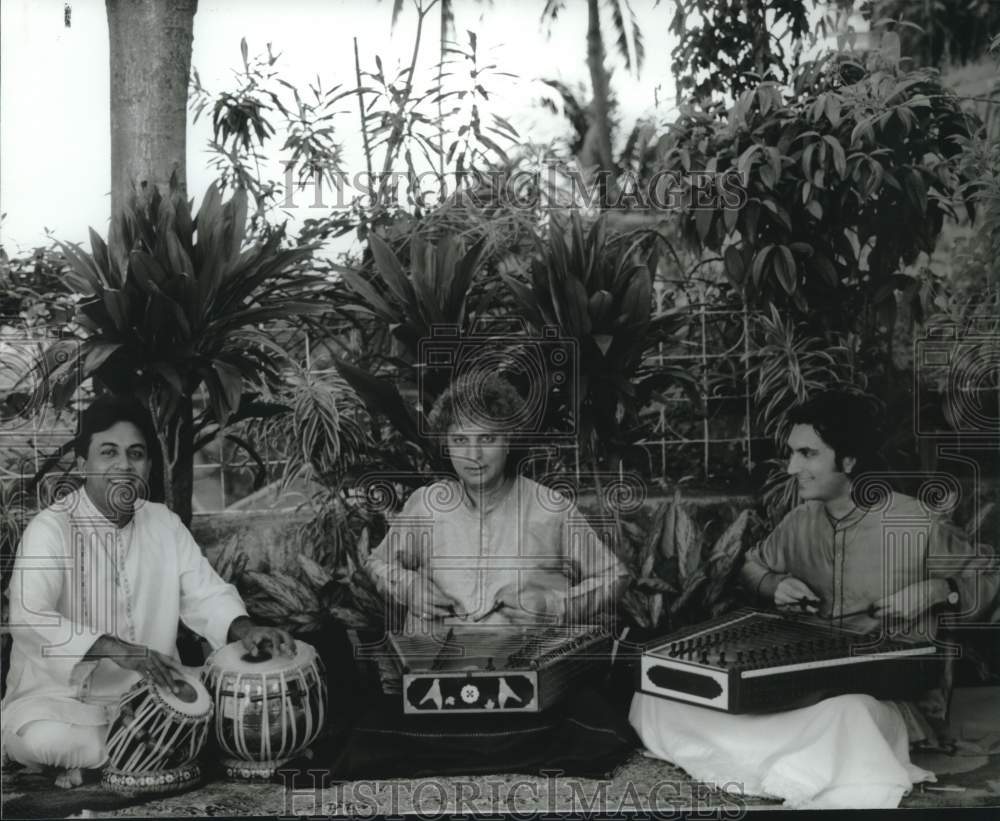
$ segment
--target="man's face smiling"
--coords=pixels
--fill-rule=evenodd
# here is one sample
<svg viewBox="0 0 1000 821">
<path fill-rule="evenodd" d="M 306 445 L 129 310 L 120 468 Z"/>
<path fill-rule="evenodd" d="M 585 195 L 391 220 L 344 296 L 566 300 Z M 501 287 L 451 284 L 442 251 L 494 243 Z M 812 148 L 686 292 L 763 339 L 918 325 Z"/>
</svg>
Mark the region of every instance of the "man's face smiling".
<svg viewBox="0 0 1000 821">
<path fill-rule="evenodd" d="M 811 425 L 798 424 L 793 427 L 788 440 L 790 454 L 787 472 L 797 478 L 799 498 L 803 500 L 816 500 L 827 502 L 849 497 L 851 482 L 848 474 L 855 464 L 853 457 L 846 457 L 843 461 L 844 471 L 838 470 L 834 451 L 819 435 Z"/>
<path fill-rule="evenodd" d="M 114 520 L 131 518 L 133 510 L 128 501 L 136 498 L 147 480 L 150 469 L 150 463 L 147 444 L 140 430 L 132 422 L 120 421 L 104 431 L 95 433 L 91 439 L 86 458 L 78 457 L 78 467 L 85 477 L 85 489 L 92 502 L 109 518 Z"/>
</svg>

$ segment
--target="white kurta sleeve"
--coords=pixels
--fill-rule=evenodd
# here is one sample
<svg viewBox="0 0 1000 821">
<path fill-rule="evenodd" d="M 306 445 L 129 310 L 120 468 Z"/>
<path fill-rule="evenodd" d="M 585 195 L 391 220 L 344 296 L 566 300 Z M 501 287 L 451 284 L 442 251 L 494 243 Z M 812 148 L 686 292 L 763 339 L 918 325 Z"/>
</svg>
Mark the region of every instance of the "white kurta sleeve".
<svg viewBox="0 0 1000 821">
<path fill-rule="evenodd" d="M 180 615 L 183 622 L 192 630 L 207 639 L 214 649 L 228 644 L 228 629 L 235 618 L 248 615 L 245 606 L 235 587 L 225 582 L 215 571 L 188 530 L 177 516 L 171 513 L 173 540 L 177 550 L 180 578 Z"/>
<path fill-rule="evenodd" d="M 10 630 L 13 640 L 30 664 L 44 670 L 48 679 L 63 687 L 73 687 L 93 670 L 98 662 L 82 660 L 101 634 L 84 622 L 83 595 L 64 588 L 83 571 L 75 567 L 72 547 L 55 518 L 44 513 L 35 517 L 25 530 L 17 554 L 8 589 L 10 605 Z M 68 610 L 68 614 L 61 613 L 59 609 Z"/>
<path fill-rule="evenodd" d="M 367 571 L 373 579 L 379 592 L 400 604 L 408 604 L 406 593 L 413 580 L 428 569 L 429 553 L 422 537 L 423 533 L 429 532 L 430 524 L 418 525 L 419 513 L 425 509 L 423 500 L 424 488 L 418 488 L 408 499 L 395 521 L 390 522 L 385 538 L 370 554 L 365 565 Z M 422 519 L 428 518 L 425 512 Z"/>
<path fill-rule="evenodd" d="M 565 622 L 575 624 L 596 624 L 613 608 L 628 581 L 628 570 L 611 548 L 612 534 L 596 532 L 585 516 L 575 505 L 571 505 L 563 519 L 560 536 L 564 556 L 573 570 L 575 583 L 566 591 L 553 590 L 548 593 L 548 611 L 562 616 Z"/>
</svg>

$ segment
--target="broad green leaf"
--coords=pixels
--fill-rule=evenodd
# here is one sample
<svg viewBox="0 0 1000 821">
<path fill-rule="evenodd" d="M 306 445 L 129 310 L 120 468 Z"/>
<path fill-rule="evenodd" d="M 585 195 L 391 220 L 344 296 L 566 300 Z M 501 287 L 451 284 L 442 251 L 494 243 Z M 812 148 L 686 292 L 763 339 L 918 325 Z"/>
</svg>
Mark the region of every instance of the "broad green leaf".
<svg viewBox="0 0 1000 821">
<path fill-rule="evenodd" d="M 398 321 L 401 317 L 400 313 L 383 300 L 374 288 L 359 274 L 346 270 L 341 273 L 342 280 L 356 293 L 363 298 L 378 315 L 386 321 Z"/>
<path fill-rule="evenodd" d="M 786 292 L 790 294 L 794 292 L 797 286 L 797 272 L 792 251 L 788 246 L 780 245 L 775 248 L 771 258 L 776 277 Z"/>
<path fill-rule="evenodd" d="M 843 146 L 836 138 L 831 135 L 824 135 L 823 140 L 830 146 L 834 159 L 834 166 L 839 176 L 843 179 L 846 174 L 846 158 Z"/>
<path fill-rule="evenodd" d="M 104 241 L 91 227 L 89 233 L 92 251 L 92 256 L 95 266 L 103 274 L 104 280 L 116 287 L 121 287 L 121 283 L 116 276 L 111 267 L 109 254 L 107 246 Z"/>
<path fill-rule="evenodd" d="M 652 308 L 652 286 L 648 270 L 644 266 L 640 266 L 635 269 L 633 277 L 625 291 L 621 305 L 622 314 L 628 317 L 627 323 L 631 326 L 640 325 L 648 321 Z"/>
<path fill-rule="evenodd" d="M 85 296 L 94 295 L 99 295 L 107 286 L 100 273 L 90 261 L 86 255 L 81 253 L 70 245 L 62 242 L 57 241 L 56 243 L 69 263 L 71 271 L 65 276 L 76 292 Z"/>
<path fill-rule="evenodd" d="M 244 242 L 248 205 L 247 191 L 241 187 L 236 190 L 230 202 L 231 220 L 228 226 L 228 254 L 231 259 L 238 256 Z"/>
<path fill-rule="evenodd" d="M 340 374 L 356 392 L 372 414 L 380 414 L 386 416 L 400 434 L 426 451 L 429 443 L 418 428 L 415 413 L 402 397 L 396 385 L 334 357 L 334 364 Z"/>
<path fill-rule="evenodd" d="M 588 311 L 594 328 L 601 327 L 613 307 L 613 298 L 610 292 L 606 290 L 599 290 L 591 295 L 588 305 Z"/>
<path fill-rule="evenodd" d="M 114 325 L 118 332 L 125 332 L 130 327 L 129 314 L 129 301 L 125 293 L 121 291 L 113 289 L 105 289 L 101 295 L 105 307 Z"/>
<path fill-rule="evenodd" d="M 452 277 L 445 308 L 448 319 L 459 325 L 464 318 L 464 305 L 473 281 L 482 261 L 486 246 L 486 236 L 477 240 L 459 259 Z"/>
<path fill-rule="evenodd" d="M 149 370 L 159 375 L 174 392 L 178 396 L 184 396 L 186 392 L 182 379 L 176 367 L 171 362 L 153 362 L 149 367 Z"/>
<path fill-rule="evenodd" d="M 752 278 L 755 286 L 759 286 L 762 279 L 763 269 L 771 253 L 774 249 L 775 245 L 767 245 L 755 254 L 752 270 Z"/>
<path fill-rule="evenodd" d="M 731 281 L 738 287 L 742 287 L 745 277 L 745 272 L 742 255 L 736 246 L 730 244 L 724 252 L 724 264 L 726 272 Z"/>
<path fill-rule="evenodd" d="M 217 359 L 212 361 L 212 367 L 218 377 L 222 391 L 222 406 L 224 413 L 224 417 L 219 419 L 220 423 L 224 425 L 230 416 L 239 406 L 243 388 L 243 378 L 240 370 L 225 362 Z"/>
<path fill-rule="evenodd" d="M 87 346 L 87 352 L 83 362 L 82 370 L 85 376 L 89 376 L 99 369 L 108 359 L 122 347 L 122 343 L 98 342 L 89 343 Z"/>
<path fill-rule="evenodd" d="M 402 306 L 412 306 L 413 300 L 412 288 L 408 281 L 404 270 L 395 254 L 386 242 L 378 234 L 371 232 L 368 238 L 377 269 L 392 293 Z"/>
</svg>

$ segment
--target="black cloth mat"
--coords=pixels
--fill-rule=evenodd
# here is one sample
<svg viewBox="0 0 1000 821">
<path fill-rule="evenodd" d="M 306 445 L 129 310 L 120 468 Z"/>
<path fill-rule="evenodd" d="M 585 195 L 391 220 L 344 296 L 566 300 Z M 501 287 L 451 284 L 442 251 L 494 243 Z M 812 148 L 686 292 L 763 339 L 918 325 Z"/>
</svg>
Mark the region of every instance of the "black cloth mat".
<svg viewBox="0 0 1000 821">
<path fill-rule="evenodd" d="M 595 689 L 581 686 L 561 705 L 541 715 L 403 716 L 400 695 L 380 695 L 361 708 L 351 731 L 314 746 L 312 758 L 286 767 L 307 775 L 310 785 L 320 769 L 332 781 L 510 773 L 539 774 L 556 772 L 569 776 L 604 778 L 614 772 L 640 744 L 624 714 Z"/>
</svg>

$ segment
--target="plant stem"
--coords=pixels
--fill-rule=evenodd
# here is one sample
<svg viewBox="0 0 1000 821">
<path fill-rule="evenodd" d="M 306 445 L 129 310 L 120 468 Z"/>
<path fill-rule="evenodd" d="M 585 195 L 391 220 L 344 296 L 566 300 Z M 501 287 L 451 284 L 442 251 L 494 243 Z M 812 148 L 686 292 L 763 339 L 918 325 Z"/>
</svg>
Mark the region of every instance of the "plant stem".
<svg viewBox="0 0 1000 821">
<path fill-rule="evenodd" d="M 372 169 L 371 154 L 365 120 L 364 105 L 361 89 L 361 76 L 359 58 L 357 36 L 353 40 L 358 100 L 361 131 L 365 155 L 367 172 L 369 183 L 371 182 L 373 173 Z"/>
<path fill-rule="evenodd" d="M 389 175 L 396 155 L 402 142 L 404 131 L 403 125 L 405 109 L 411 97 L 413 86 L 413 82 L 422 36 L 424 18 L 438 0 L 433 0 L 425 8 L 420 0 L 416 0 L 418 18 L 414 44 L 409 67 L 406 76 L 406 86 L 397 106 L 396 119 L 386 145 L 386 150 L 379 187 L 379 195 L 376 202 L 380 205 L 383 199 Z"/>
</svg>

